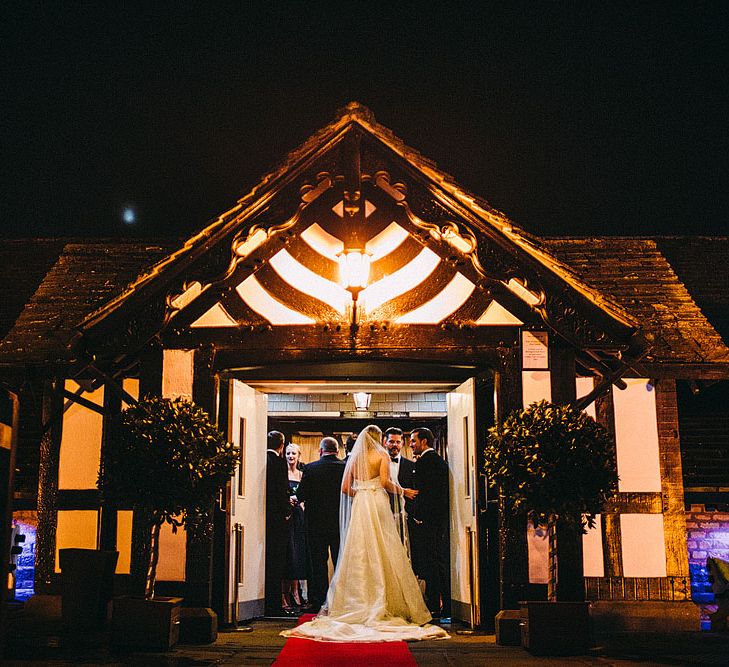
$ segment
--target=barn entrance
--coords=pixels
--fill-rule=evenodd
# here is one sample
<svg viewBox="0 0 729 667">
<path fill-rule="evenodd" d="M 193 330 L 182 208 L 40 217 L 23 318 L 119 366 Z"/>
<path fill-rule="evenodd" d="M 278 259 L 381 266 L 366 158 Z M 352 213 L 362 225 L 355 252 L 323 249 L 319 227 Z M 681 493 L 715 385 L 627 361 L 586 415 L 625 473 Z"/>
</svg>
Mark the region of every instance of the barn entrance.
<svg viewBox="0 0 729 667">
<path fill-rule="evenodd" d="M 383 430 L 393 425 L 408 433 L 414 428 L 428 426 L 436 435 L 436 450 L 449 464 L 450 563 L 453 617 L 471 627 L 493 617 L 491 611 L 498 608 L 498 579 L 489 579 L 489 572 L 497 572 L 496 516 L 490 517 L 476 443 L 483 440 L 477 435 L 494 422 L 493 381 L 487 371 L 482 379 L 461 376 L 475 373 L 473 368 L 448 369 L 443 365 L 418 368 L 418 380 L 406 381 L 401 373 L 414 370 L 411 364 L 392 362 L 387 365 L 396 379 L 383 379 L 377 365 L 359 365 L 360 379 L 354 379 L 350 363 L 345 378 L 331 377 L 336 368 L 322 364 L 317 373 L 330 373 L 330 379 L 278 380 L 261 379 L 261 372 L 230 372 L 230 423 L 232 435 L 241 448 L 241 462 L 230 499 L 231 538 L 227 608 L 241 620 L 263 614 L 264 555 L 265 517 L 261 512 L 262 484 L 265 480 L 265 435 L 271 429 L 279 430 L 286 435 L 286 442 L 301 444 L 305 463 L 318 455 L 318 441 L 325 435 L 334 435 L 343 445 L 347 435 L 373 422 Z M 357 390 L 371 393 L 369 410 L 357 413 L 351 397 Z M 407 446 L 402 454 L 410 455 Z"/>
</svg>

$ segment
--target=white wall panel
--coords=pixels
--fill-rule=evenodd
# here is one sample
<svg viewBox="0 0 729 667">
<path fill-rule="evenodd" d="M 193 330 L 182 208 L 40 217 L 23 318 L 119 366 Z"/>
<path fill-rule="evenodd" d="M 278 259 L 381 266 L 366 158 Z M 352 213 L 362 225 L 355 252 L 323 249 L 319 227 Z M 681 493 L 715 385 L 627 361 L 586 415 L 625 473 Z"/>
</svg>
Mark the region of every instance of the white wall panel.
<svg viewBox="0 0 729 667">
<path fill-rule="evenodd" d="M 531 403 L 543 400 L 551 401 L 551 376 L 549 371 L 537 370 L 539 371 L 522 371 L 522 386 L 523 406 L 528 407 Z"/>
<path fill-rule="evenodd" d="M 620 514 L 623 570 L 624 577 L 667 577 L 663 514 Z"/>
<path fill-rule="evenodd" d="M 589 577 L 604 577 L 604 571 L 603 546 L 601 523 L 601 515 L 597 515 L 596 520 L 595 527 L 591 529 L 587 527 L 587 533 L 583 535 L 583 568 L 584 576 Z"/>
<path fill-rule="evenodd" d="M 98 476 L 102 436 L 103 418 L 101 414 L 74 402 L 63 415 L 63 426 L 59 460 L 58 489 L 95 489 Z M 82 394 L 83 398 L 103 407 L 104 389 L 105 388 L 101 387 L 93 392 Z M 79 387 L 73 380 L 67 380 L 64 385 L 67 390 L 75 393 Z"/>
<path fill-rule="evenodd" d="M 613 397 L 615 420 L 615 431 L 620 492 L 648 492 L 661 491 L 659 449 L 654 388 L 644 379 L 626 379 L 627 388 L 623 391 L 614 388 Z"/>
<path fill-rule="evenodd" d="M 162 391 L 163 397 L 173 399 L 179 397 L 192 401 L 194 365 L 194 350 L 167 350 L 163 350 L 163 368 Z"/>
</svg>

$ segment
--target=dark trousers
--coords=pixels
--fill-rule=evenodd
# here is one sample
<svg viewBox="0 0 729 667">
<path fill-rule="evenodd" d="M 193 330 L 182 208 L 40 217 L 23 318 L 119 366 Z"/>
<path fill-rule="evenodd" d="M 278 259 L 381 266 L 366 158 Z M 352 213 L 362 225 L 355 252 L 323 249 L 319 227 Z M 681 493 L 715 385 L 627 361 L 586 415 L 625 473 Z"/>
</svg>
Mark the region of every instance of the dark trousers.
<svg viewBox="0 0 729 667">
<path fill-rule="evenodd" d="M 418 569 L 418 574 L 425 582 L 425 593 L 426 603 L 431 613 L 451 617 L 450 552 L 448 525 L 435 525 L 423 523 L 416 527 L 416 558 Z"/>
<path fill-rule="evenodd" d="M 308 584 L 308 600 L 311 606 L 320 607 L 325 601 L 328 589 L 328 558 L 331 553 L 332 562 L 336 565 L 339 553 L 340 541 L 338 530 L 320 531 L 310 529 L 307 533 L 307 544 L 309 553 L 311 573 Z"/>
<path fill-rule="evenodd" d="M 286 549 L 288 538 L 287 526 L 284 522 L 282 526 L 268 527 L 266 531 L 265 560 L 265 603 L 266 613 L 274 614 L 282 610 L 282 580 L 284 576 L 286 557 Z"/>
</svg>

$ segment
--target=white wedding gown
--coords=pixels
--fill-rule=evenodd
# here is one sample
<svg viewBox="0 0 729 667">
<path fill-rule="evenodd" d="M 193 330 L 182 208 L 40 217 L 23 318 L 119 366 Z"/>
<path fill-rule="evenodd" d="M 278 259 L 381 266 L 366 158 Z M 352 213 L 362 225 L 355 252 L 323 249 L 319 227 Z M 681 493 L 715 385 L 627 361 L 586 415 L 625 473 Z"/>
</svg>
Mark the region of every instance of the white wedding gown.
<svg viewBox="0 0 729 667">
<path fill-rule="evenodd" d="M 397 533 L 387 494 L 379 477 L 365 481 L 356 481 L 349 526 L 329 589 L 326 602 L 319 615 L 313 620 L 281 633 L 285 636 L 337 642 L 373 642 L 449 638 L 442 628 L 426 624 L 431 618 L 411 567 L 407 553 Z"/>
</svg>

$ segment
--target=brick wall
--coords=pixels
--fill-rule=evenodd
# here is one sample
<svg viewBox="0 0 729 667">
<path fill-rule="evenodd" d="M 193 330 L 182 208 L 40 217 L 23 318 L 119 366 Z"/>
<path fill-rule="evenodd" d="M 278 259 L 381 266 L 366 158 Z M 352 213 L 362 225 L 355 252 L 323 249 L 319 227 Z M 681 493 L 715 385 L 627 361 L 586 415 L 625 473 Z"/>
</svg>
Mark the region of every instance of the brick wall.
<svg viewBox="0 0 729 667">
<path fill-rule="evenodd" d="M 706 558 L 711 557 L 717 557 L 729 561 L 729 507 L 712 508 L 707 509 L 705 505 L 691 505 L 691 509 L 686 512 L 687 542 L 692 592 L 692 597 L 695 603 L 712 603 L 714 599 L 706 567 Z"/>
<path fill-rule="evenodd" d="M 335 413 L 354 411 L 354 404 L 351 396 L 347 394 L 275 394 L 268 394 L 269 400 L 269 414 L 318 412 Z M 419 414 L 446 413 L 446 393 L 396 393 L 378 394 L 374 393 L 371 398 L 370 411 L 375 412 L 406 412 Z"/>
</svg>

